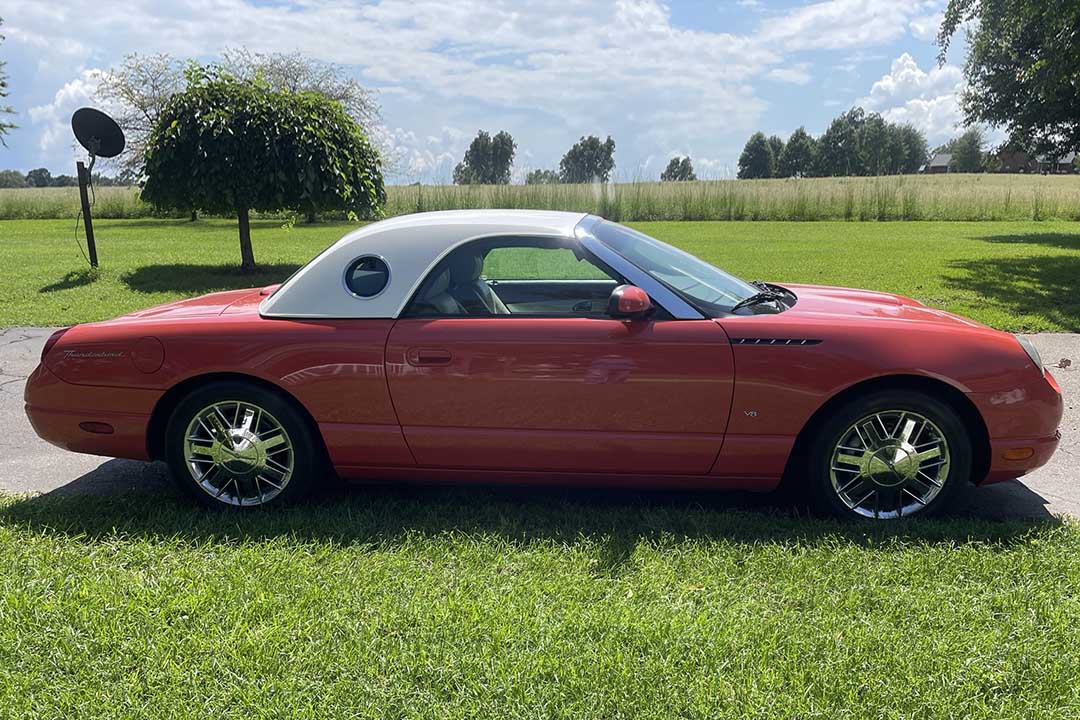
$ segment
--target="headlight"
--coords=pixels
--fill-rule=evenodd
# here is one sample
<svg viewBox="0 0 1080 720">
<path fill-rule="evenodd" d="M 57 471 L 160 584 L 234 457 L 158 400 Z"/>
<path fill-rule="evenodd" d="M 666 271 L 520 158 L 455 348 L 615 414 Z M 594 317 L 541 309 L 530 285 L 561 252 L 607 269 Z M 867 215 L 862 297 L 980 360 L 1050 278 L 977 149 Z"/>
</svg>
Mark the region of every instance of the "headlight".
<svg viewBox="0 0 1080 720">
<path fill-rule="evenodd" d="M 1018 336 L 1015 336 L 1017 341 L 1027 354 L 1032 361 L 1040 371 L 1043 369 L 1043 363 L 1039 352 L 1031 341 L 1026 338 Z"/>
</svg>

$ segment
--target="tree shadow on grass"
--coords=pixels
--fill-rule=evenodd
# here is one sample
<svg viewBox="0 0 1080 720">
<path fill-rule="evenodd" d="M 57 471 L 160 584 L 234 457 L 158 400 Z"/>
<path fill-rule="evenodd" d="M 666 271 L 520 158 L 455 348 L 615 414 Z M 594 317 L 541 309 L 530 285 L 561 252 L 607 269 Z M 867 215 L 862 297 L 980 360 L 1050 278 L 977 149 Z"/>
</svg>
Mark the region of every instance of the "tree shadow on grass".
<svg viewBox="0 0 1080 720">
<path fill-rule="evenodd" d="M 1064 255 L 972 259 L 953 262 L 949 267 L 960 270 L 962 274 L 945 278 L 946 287 L 975 294 L 985 299 L 988 304 L 999 307 L 1013 315 L 1032 315 L 1041 316 L 1069 331 L 1080 331 L 1080 257 Z M 1009 242 L 996 239 L 992 242 Z"/>
<path fill-rule="evenodd" d="M 95 220 L 95 228 L 99 224 L 110 229 L 138 229 L 151 228 L 155 229 L 172 228 L 185 233 L 212 233 L 217 234 L 231 230 L 234 235 L 238 233 L 236 217 L 214 217 L 203 217 L 193 222 L 188 218 L 163 218 L 109 219 Z M 251 218 L 250 223 L 251 230 L 280 229 L 287 221 L 283 218 Z M 317 223 L 315 227 L 331 227 L 337 225 L 354 228 L 359 224 L 346 221 L 325 221 Z M 307 223 L 297 222 L 295 227 L 311 227 Z"/>
<path fill-rule="evenodd" d="M 42 287 L 39 289 L 39 293 L 48 293 L 76 288 L 91 284 L 99 278 L 99 274 L 97 269 L 86 269 L 68 272 L 60 280 Z"/>
<path fill-rule="evenodd" d="M 1030 233 L 1026 234 L 1013 234 L 980 238 L 991 243 L 1016 244 L 1042 245 L 1072 250 L 1080 250 L 1080 233 L 1075 234 L 1069 233 Z"/>
<path fill-rule="evenodd" d="M 112 460 L 66 486 L 45 495 L 21 499 L 0 507 L 0 526 L 18 526 L 93 543 L 123 537 L 156 540 L 176 537 L 191 544 L 282 539 L 377 547 L 395 546 L 417 538 L 464 534 L 478 539 L 493 537 L 522 547 L 536 542 L 572 545 L 595 541 L 600 547 L 596 573 L 615 576 L 625 570 L 638 543 L 672 547 L 687 541 L 720 541 L 750 546 L 765 543 L 784 545 L 856 545 L 886 552 L 920 546 L 977 542 L 1005 549 L 1048 534 L 1059 522 L 1046 512 L 1043 499 L 1018 482 L 1009 490 L 1008 501 L 1023 504 L 1032 517 L 1002 521 L 986 519 L 994 515 L 966 514 L 899 524 L 842 523 L 811 515 L 801 503 L 788 496 L 692 491 L 653 491 L 551 487 L 394 485 L 330 486 L 302 506 L 246 513 L 210 512 L 197 508 L 169 483 L 162 465 Z M 988 495 L 988 504 L 1001 504 L 1003 496 L 992 498 L 998 485 L 969 491 Z"/>
<path fill-rule="evenodd" d="M 237 265 L 205 265 L 179 263 L 144 266 L 120 276 L 120 281 L 133 291 L 146 293 L 163 292 L 173 292 L 187 294 L 199 294 L 215 291 L 259 287 L 282 282 L 301 266 L 293 263 L 260 264 L 254 272 L 244 274 Z"/>
</svg>

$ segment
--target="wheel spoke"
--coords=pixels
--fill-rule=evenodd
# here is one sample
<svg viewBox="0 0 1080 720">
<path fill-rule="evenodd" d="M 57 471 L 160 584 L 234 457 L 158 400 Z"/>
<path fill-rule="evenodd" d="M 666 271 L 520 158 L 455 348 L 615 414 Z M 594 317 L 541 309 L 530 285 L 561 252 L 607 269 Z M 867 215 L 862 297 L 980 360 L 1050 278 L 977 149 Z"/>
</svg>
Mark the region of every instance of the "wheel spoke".
<svg viewBox="0 0 1080 720">
<path fill-rule="evenodd" d="M 927 504 L 923 499 L 923 498 L 914 493 L 906 486 L 903 490 L 904 494 L 905 493 L 917 502 L 920 506 L 924 506 Z"/>
<path fill-rule="evenodd" d="M 213 450 L 213 445 L 208 446 L 192 444 L 190 446 L 189 455 L 203 457 L 214 458 L 215 454 Z"/>
<path fill-rule="evenodd" d="M 847 497 L 850 498 L 859 493 L 854 491 L 861 491 L 864 484 L 870 482 L 869 479 L 861 475 L 859 475 L 849 481 L 838 489 L 838 493 Z"/>
<path fill-rule="evenodd" d="M 858 467 L 862 465 L 863 457 L 845 453 L 841 453 L 836 456 L 836 462 L 849 465 L 853 465 Z"/>
<path fill-rule="evenodd" d="M 222 421 L 224 419 L 219 416 L 219 412 L 215 411 L 207 415 L 206 419 L 212 429 L 212 436 L 218 441 L 230 449 L 234 447 L 231 435 Z"/>
<path fill-rule="evenodd" d="M 940 481 L 928 475 L 921 470 L 918 471 L 916 479 L 920 476 L 928 483 L 936 488 L 940 489 L 943 485 Z"/>
<path fill-rule="evenodd" d="M 276 490 L 280 490 L 284 487 L 275 483 L 264 476 L 260 475 L 255 476 Z"/>
<path fill-rule="evenodd" d="M 288 468 L 270 457 L 267 457 L 264 469 L 272 471 L 282 476 L 283 476 L 289 472 Z"/>
<path fill-rule="evenodd" d="M 862 505 L 867 500 L 872 496 L 876 495 L 877 493 L 876 489 L 871 488 L 866 494 L 862 496 L 860 500 L 854 502 L 854 507 L 858 507 Z"/>
<path fill-rule="evenodd" d="M 257 443 L 260 449 L 268 453 L 273 449 L 286 442 L 286 439 L 283 432 L 264 439 Z"/>
<path fill-rule="evenodd" d="M 941 450 L 940 446 L 936 446 L 924 451 L 916 453 L 913 457 L 916 460 L 921 463 L 927 460 L 930 460 L 941 456 Z"/>
<path fill-rule="evenodd" d="M 915 418 L 907 418 L 906 422 L 903 423 L 903 427 L 899 436 L 900 440 L 905 443 L 910 443 L 910 439 L 917 424 Z"/>
<path fill-rule="evenodd" d="M 251 432 L 252 424 L 256 416 L 255 411 L 251 408 L 247 408 L 244 413 L 242 420 L 239 425 L 242 431 L 247 432 Z"/>
<path fill-rule="evenodd" d="M 862 439 L 868 450 L 875 450 L 882 446 L 883 440 L 881 433 L 878 426 L 874 421 L 877 418 L 872 418 L 868 421 L 863 423 L 859 432 L 860 438 Z"/>
</svg>

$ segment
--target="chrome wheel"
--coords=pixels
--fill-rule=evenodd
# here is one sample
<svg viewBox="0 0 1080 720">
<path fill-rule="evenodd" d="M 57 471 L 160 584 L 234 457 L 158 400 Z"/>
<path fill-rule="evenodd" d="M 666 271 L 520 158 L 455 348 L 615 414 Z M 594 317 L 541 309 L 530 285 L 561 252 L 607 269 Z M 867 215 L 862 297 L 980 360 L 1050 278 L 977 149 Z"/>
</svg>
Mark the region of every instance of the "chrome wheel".
<svg viewBox="0 0 1080 720">
<path fill-rule="evenodd" d="M 196 413 L 185 431 L 184 456 L 189 472 L 201 489 L 220 502 L 235 506 L 261 505 L 273 499 L 283 491 L 292 477 L 294 465 L 293 445 L 283 426 L 272 414 L 253 404 L 239 401 L 221 401 L 208 406 Z"/>
<path fill-rule="evenodd" d="M 914 514 L 929 505 L 941 492 L 949 475 L 950 453 L 947 440 L 940 428 L 927 418 L 914 412 L 898 410 L 887 410 L 866 416 L 854 423 L 841 436 L 831 455 L 830 476 L 833 489 L 838 497 L 851 511 L 868 518 L 892 519 Z"/>
</svg>

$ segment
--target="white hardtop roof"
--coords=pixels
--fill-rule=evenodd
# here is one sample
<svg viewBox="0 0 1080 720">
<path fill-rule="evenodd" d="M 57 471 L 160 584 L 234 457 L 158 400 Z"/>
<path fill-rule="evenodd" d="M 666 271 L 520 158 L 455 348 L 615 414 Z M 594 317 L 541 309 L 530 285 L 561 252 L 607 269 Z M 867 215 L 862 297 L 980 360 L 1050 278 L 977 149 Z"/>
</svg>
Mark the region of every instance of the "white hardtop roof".
<svg viewBox="0 0 1080 720">
<path fill-rule="evenodd" d="M 296 273 L 260 305 L 261 314 L 270 317 L 341 318 L 396 318 L 430 269 L 452 249 L 470 240 L 501 235 L 572 238 L 575 228 L 588 214 L 534 210 L 459 210 L 421 213 L 399 216 L 371 224 L 348 233 Z M 345 287 L 345 273 L 353 261 L 364 256 L 378 256 L 390 267 L 390 281 L 382 292 L 372 298 L 359 298 Z"/>
</svg>

